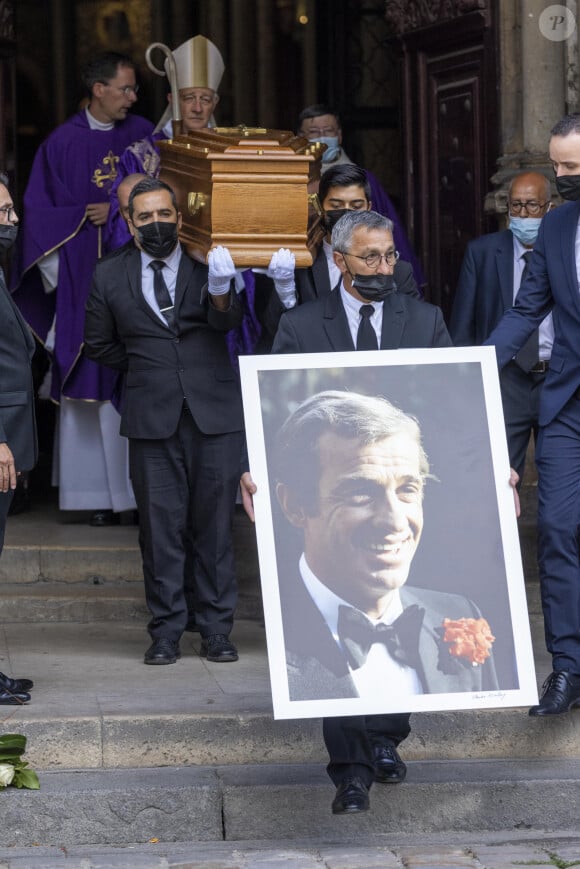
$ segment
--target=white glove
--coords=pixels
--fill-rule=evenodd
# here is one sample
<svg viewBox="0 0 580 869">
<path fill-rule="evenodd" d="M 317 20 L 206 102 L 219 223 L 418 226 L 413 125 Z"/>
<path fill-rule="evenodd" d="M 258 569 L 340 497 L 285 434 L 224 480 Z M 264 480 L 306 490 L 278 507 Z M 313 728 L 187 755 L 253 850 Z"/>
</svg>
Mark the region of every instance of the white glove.
<svg viewBox="0 0 580 869">
<path fill-rule="evenodd" d="M 230 291 L 230 284 L 236 273 L 236 269 L 228 249 L 222 246 L 218 246 L 209 251 L 208 256 L 208 290 L 211 295 L 224 295 Z"/>
<path fill-rule="evenodd" d="M 295 266 L 295 256 L 290 250 L 281 248 L 273 254 L 266 273 L 273 280 L 276 291 L 284 307 L 288 309 L 294 307 L 296 303 L 296 290 L 294 274 Z"/>
</svg>

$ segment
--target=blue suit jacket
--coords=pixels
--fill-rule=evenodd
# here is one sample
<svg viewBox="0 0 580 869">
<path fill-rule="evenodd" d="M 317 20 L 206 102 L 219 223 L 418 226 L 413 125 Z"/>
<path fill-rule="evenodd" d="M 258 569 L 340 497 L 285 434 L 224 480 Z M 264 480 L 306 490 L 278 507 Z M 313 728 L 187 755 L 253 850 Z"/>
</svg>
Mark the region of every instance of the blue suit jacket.
<svg viewBox="0 0 580 869">
<path fill-rule="evenodd" d="M 580 386 L 580 296 L 575 256 L 576 231 L 580 214 L 580 201 L 567 203 L 548 213 L 543 220 L 530 262 L 528 274 L 518 293 L 516 304 L 507 312 L 485 343 L 496 346 L 499 367 L 504 367 L 523 345 L 528 337 L 552 309 L 555 337 L 550 363 L 540 399 L 539 424 L 545 425 L 552 421 Z"/>
<path fill-rule="evenodd" d="M 456 346 L 482 345 L 500 321 L 504 313 L 513 306 L 513 236 L 510 229 L 485 235 L 469 243 L 464 256 L 452 311 L 449 330 L 452 340 Z"/>
</svg>

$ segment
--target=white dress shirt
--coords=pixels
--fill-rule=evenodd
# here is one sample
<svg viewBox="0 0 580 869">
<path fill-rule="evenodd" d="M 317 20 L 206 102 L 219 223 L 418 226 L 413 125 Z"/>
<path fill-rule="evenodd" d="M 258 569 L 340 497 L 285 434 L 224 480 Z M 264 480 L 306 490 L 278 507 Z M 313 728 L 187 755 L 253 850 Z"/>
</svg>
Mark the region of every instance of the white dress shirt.
<svg viewBox="0 0 580 869">
<path fill-rule="evenodd" d="M 424 694 L 423 688 L 416 670 L 398 662 L 390 655 L 385 645 L 377 642 L 371 646 L 366 662 L 361 667 L 354 670 L 348 666 L 359 697 L 376 699 L 378 692 L 383 690 L 390 695 L 397 696 Z M 318 579 L 307 564 L 304 553 L 299 562 L 300 573 L 307 590 L 339 647 L 341 647 L 337 629 L 339 606 L 343 605 L 352 609 L 357 609 L 339 597 Z M 403 612 L 399 592 L 395 589 L 387 608 L 379 620 L 365 616 L 375 625 L 382 623 L 388 625 L 392 624 Z"/>
<path fill-rule="evenodd" d="M 371 304 L 370 302 L 360 301 L 346 291 L 341 279 L 339 290 L 347 318 L 349 328 L 355 349 L 357 342 L 357 336 L 361 318 L 360 309 L 363 305 Z M 381 343 L 382 324 L 383 314 L 383 301 L 371 303 L 375 311 L 370 319 L 371 324 L 377 336 L 378 346 L 380 349 Z"/>
</svg>

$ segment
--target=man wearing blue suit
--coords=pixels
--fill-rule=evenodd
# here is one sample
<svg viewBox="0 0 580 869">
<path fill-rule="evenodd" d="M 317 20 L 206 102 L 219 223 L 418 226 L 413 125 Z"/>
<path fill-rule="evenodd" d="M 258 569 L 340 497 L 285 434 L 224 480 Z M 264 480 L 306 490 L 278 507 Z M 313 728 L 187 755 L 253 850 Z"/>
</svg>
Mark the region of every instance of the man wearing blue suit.
<svg viewBox="0 0 580 869">
<path fill-rule="evenodd" d="M 508 194 L 509 229 L 485 235 L 469 243 L 463 261 L 453 307 L 449 331 L 455 346 L 481 345 L 498 323 L 502 316 L 514 303 L 543 218 L 552 205 L 549 180 L 539 172 L 526 172 L 513 177 Z M 510 462 L 521 480 L 523 476 L 526 453 L 531 433 L 537 438 L 538 428 L 539 401 L 554 338 L 551 313 L 533 334 L 523 350 L 501 370 L 500 379 Z"/>
<path fill-rule="evenodd" d="M 546 642 L 553 659 L 553 671 L 544 684 L 540 703 L 530 709 L 530 716 L 561 715 L 580 703 L 580 558 L 578 536 L 580 520 L 580 302 L 579 285 L 580 261 L 580 115 L 569 115 L 560 120 L 551 131 L 550 154 L 559 194 L 570 201 L 545 216 L 531 258 L 529 272 L 518 294 L 515 306 L 507 312 L 486 343 L 495 345 L 500 368 L 506 366 L 546 316 L 552 310 L 555 336 L 550 365 L 541 395 L 536 458 L 539 478 L 538 551 Z"/>
</svg>

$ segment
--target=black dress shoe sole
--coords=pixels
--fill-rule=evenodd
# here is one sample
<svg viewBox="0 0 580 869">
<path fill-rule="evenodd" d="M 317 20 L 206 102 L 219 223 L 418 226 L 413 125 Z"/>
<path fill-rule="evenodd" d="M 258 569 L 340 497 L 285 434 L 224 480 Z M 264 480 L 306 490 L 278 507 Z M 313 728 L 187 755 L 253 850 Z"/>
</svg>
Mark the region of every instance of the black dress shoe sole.
<svg viewBox="0 0 580 869">
<path fill-rule="evenodd" d="M 144 663 L 148 665 L 167 665 L 176 663 L 181 656 L 182 655 L 178 654 L 174 656 L 157 656 L 149 658 L 146 655 L 144 658 Z"/>
<path fill-rule="evenodd" d="M 239 655 L 236 653 L 226 653 L 219 655 L 211 655 L 207 653 L 202 653 L 202 657 L 204 657 L 207 661 L 217 663 L 224 663 L 235 662 L 239 660 Z"/>
<path fill-rule="evenodd" d="M 401 783 L 405 780 L 406 776 L 406 768 L 403 772 L 389 773 L 382 773 L 378 770 L 375 771 L 375 782 L 383 784 L 397 784 Z"/>
<path fill-rule="evenodd" d="M 557 711 L 547 708 L 543 709 L 541 705 L 536 706 L 529 708 L 528 715 L 531 717 L 545 717 L 566 714 L 579 706 L 580 706 L 580 698 L 573 700 L 566 708 Z"/>
<path fill-rule="evenodd" d="M 358 805 L 346 804 L 348 805 L 338 805 L 332 804 L 332 813 L 336 815 L 361 813 L 368 811 L 370 807 L 370 803 L 368 800 L 366 804 Z"/>
<path fill-rule="evenodd" d="M 23 694 L 17 695 L 5 697 L 0 698 L 0 705 L 9 705 L 18 706 L 23 705 L 29 702 L 31 698 L 28 694 Z"/>
</svg>

